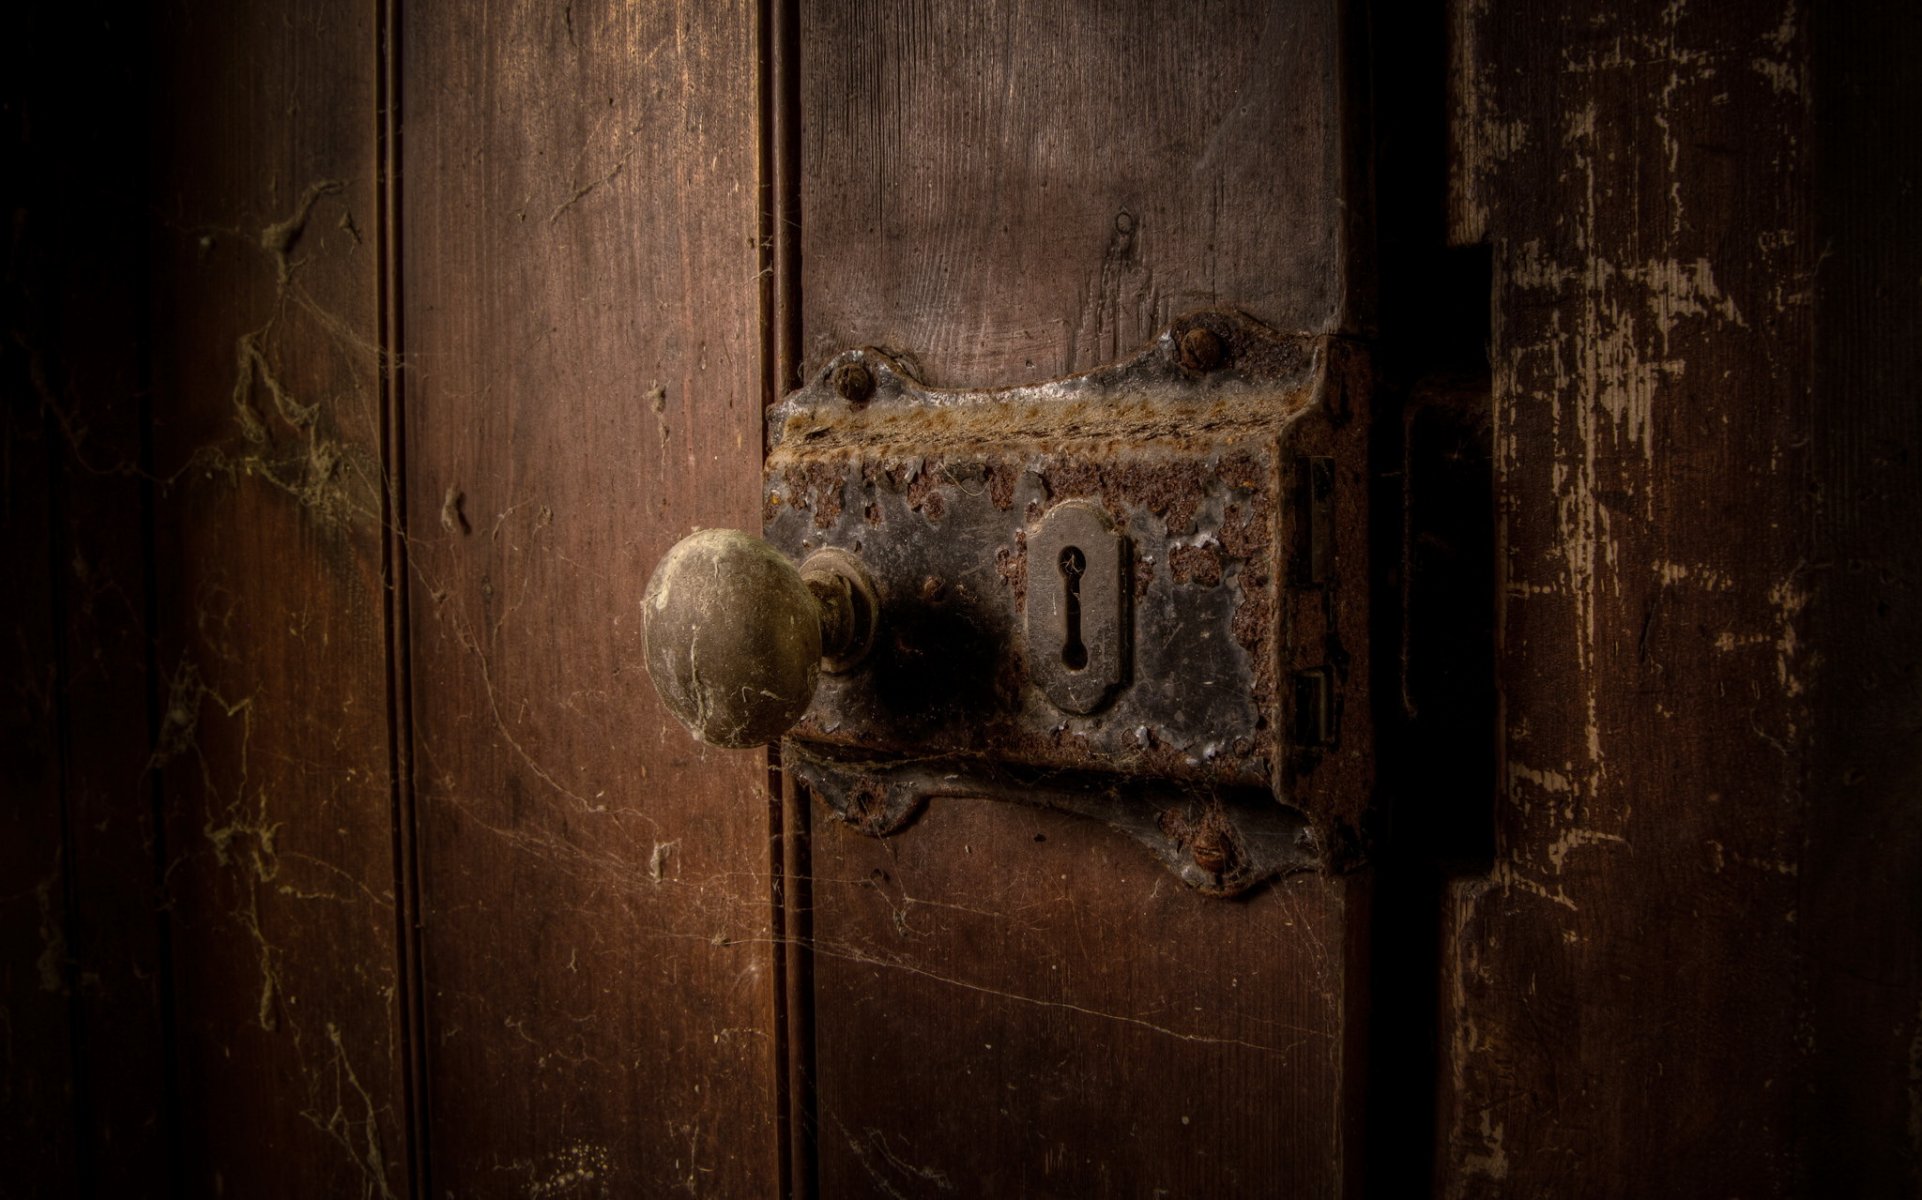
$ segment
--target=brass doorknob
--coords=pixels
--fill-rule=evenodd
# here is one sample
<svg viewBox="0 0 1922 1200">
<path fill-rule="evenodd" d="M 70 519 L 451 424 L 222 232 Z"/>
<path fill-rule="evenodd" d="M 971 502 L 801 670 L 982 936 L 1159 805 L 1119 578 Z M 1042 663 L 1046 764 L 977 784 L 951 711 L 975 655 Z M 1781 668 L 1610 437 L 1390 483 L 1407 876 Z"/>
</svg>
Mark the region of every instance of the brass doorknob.
<svg viewBox="0 0 1922 1200">
<path fill-rule="evenodd" d="M 665 706 L 701 741 L 720 747 L 745 748 L 772 742 L 802 717 L 812 699 L 820 671 L 841 672 L 858 664 L 873 641 L 879 603 L 869 573 L 855 555 L 834 548 L 816 551 L 797 568 L 762 539 L 737 530 L 717 529 L 698 531 L 673 546 L 655 568 L 642 602 L 645 665 Z"/>
</svg>

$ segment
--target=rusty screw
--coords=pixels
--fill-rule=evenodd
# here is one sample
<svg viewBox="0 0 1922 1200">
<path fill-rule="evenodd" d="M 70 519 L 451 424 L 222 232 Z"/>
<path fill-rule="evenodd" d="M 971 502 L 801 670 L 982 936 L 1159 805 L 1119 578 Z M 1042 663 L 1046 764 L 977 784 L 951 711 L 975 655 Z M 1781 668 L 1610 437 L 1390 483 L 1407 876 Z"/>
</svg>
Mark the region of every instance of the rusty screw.
<svg viewBox="0 0 1922 1200">
<path fill-rule="evenodd" d="M 1185 367 L 1199 371 L 1211 371 L 1223 365 L 1227 360 L 1227 347 L 1218 335 L 1205 327 L 1198 326 L 1189 329 L 1180 339 L 1180 360 Z"/>
<path fill-rule="evenodd" d="M 872 397 L 876 385 L 873 375 L 864 364 L 857 362 L 847 362 L 837 367 L 833 373 L 831 382 L 840 396 L 851 405 L 858 407 L 866 403 Z"/>
<path fill-rule="evenodd" d="M 1213 875 L 1220 876 L 1229 873 L 1237 863 L 1238 857 L 1233 841 L 1219 829 L 1206 829 L 1198 836 L 1191 847 L 1191 856 L 1196 866 Z"/>
</svg>

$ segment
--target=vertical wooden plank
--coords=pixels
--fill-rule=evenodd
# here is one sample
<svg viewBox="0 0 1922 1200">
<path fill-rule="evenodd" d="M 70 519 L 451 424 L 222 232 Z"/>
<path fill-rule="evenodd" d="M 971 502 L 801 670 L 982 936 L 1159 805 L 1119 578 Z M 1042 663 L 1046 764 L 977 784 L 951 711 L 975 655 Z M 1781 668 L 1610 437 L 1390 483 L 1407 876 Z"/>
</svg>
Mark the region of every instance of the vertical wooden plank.
<svg viewBox="0 0 1922 1200">
<path fill-rule="evenodd" d="M 1282 330 L 1332 331 L 1342 327 L 1345 277 L 1331 268 L 1343 250 L 1336 4 L 1316 1 L 1278 5 L 1226 0 L 1195 4 L 869 4 L 851 1 L 802 4 L 805 352 L 816 360 L 852 345 L 880 345 L 912 352 L 935 385 L 984 386 L 1042 379 L 1111 361 L 1136 348 L 1178 313 L 1215 304 L 1235 304 Z"/>
<path fill-rule="evenodd" d="M 59 195 L 37 191 L 35 174 L 22 172 L 0 185 L 16 217 L 9 234 L 1 304 L 24 333 L 0 345 L 0 553 L 20 578 L 0 595 L 0 660 L 8 685 L 0 696 L 0 872 L 0 1022 L 0 1149 L 13 1184 L 25 1196 L 61 1196 L 74 1179 L 78 1133 L 74 1106 L 64 807 L 60 773 L 58 635 L 52 583 L 55 559 L 53 491 L 59 453 L 57 415 L 48 402 L 31 317 L 58 264 L 53 252 Z M 6 97 L 22 118 L 8 123 L 4 142 L 10 160 L 42 163 L 58 154 L 31 122 L 54 97 L 34 93 L 48 82 L 31 69 L 30 53 L 40 41 L 15 18 L 18 54 L 9 52 Z"/>
<path fill-rule="evenodd" d="M 1922 756 L 1916 748 L 1922 721 L 1922 423 L 1917 384 L 1922 374 L 1922 242 L 1911 221 L 1922 165 L 1909 114 L 1922 110 L 1922 12 L 1910 5 L 1812 8 L 1807 38 L 1816 181 L 1814 239 L 1824 256 L 1814 279 L 1810 592 L 1807 627 L 1812 722 L 1799 917 L 1807 974 L 1805 1066 L 1798 1090 L 1798 1188 L 1807 1194 L 1907 1197 L 1922 1194 L 1922 800 Z"/>
<path fill-rule="evenodd" d="M 658 706 L 643 667 L 637 603 L 654 561 L 696 525 L 752 526 L 758 515 L 761 331 L 755 9 L 745 6 L 577 3 L 407 7 L 402 13 L 404 349 L 414 609 L 414 693 L 433 1192 L 555 1191 L 568 1185 L 620 1194 L 767 1195 L 777 1179 L 768 790 L 763 758 L 701 749 Z"/>
<path fill-rule="evenodd" d="M 164 1077 L 160 995 L 166 979 L 160 950 L 152 814 L 143 780 L 148 730 L 140 337 L 145 239 L 140 193 L 126 185 L 144 158 L 144 128 L 118 119 L 144 72 L 141 23 L 125 12 L 99 8 L 25 11 L 10 18 L 5 88 L 10 154 L 5 209 L 12 217 L 3 317 L 6 406 L 4 557 L 15 575 L 6 601 L 10 688 L 6 850 L 5 997 L 0 1001 L 5 1187 L 9 1195 L 123 1193 L 165 1185 Z"/>
<path fill-rule="evenodd" d="M 821 1195 L 1336 1195 L 1352 1184 L 1351 1005 L 1358 999 L 1354 931 L 1367 928 L 1360 883 L 1299 877 L 1237 903 L 1194 896 L 1118 834 L 1068 816 L 938 798 L 912 828 L 879 842 L 818 819 L 811 848 Z M 912 356 L 928 380 L 953 387 L 1036 380 L 1118 358 L 1185 309 L 1229 303 L 1282 328 L 1337 330 L 1346 314 L 1338 20 L 1332 4 L 912 5 L 895 8 L 815 0 L 802 4 L 803 344 L 814 362 L 845 347 L 875 343 Z"/>
<path fill-rule="evenodd" d="M 171 984 L 158 891 L 159 841 L 147 768 L 153 699 L 148 629 L 151 475 L 145 460 L 145 336 L 147 217 L 140 192 L 127 186 L 145 161 L 147 129 L 122 117 L 147 76 L 144 17 L 110 10 L 66 10 L 58 35 L 43 45 L 47 69 L 66 82 L 46 133 L 59 139 L 62 163 L 50 176 L 63 193 L 57 214 L 60 286 L 38 308 L 51 337 L 41 369 L 59 430 L 59 549 L 52 565 L 63 670 L 63 774 L 67 804 L 75 1033 L 79 1191 L 124 1195 L 151 1189 L 170 1164 L 169 1031 L 164 1028 L 164 992 Z"/>
<path fill-rule="evenodd" d="M 394 998 L 397 986 L 385 646 L 376 277 L 375 8 L 343 0 L 315 5 L 234 3 L 170 9 L 155 16 L 155 457 L 160 478 L 158 652 L 167 687 L 153 764 L 164 788 L 180 1055 L 184 1189 L 191 1194 L 389 1196 L 405 1189 L 406 1165 Z"/>
<path fill-rule="evenodd" d="M 1912 740 L 1915 642 L 1899 632 L 1869 648 L 1854 631 L 1913 603 L 1899 573 L 1914 551 L 1894 528 L 1862 525 L 1915 468 L 1863 451 L 1913 430 L 1912 404 L 1848 393 L 1893 382 L 1914 354 L 1910 332 L 1845 320 L 1881 276 L 1857 220 L 1875 204 L 1843 200 L 1850 269 L 1823 282 L 1834 240 L 1814 224 L 1810 36 L 1797 5 L 1533 6 L 1484 1 L 1457 6 L 1456 237 L 1491 242 L 1495 261 L 1495 450 L 1503 590 L 1499 635 L 1505 762 L 1492 877 L 1456 887 L 1449 940 L 1452 1039 L 1441 1170 L 1446 1195 L 1913 1194 L 1895 1175 L 1899 1080 L 1913 1070 L 1916 988 L 1912 751 L 1872 754 L 1854 725 L 1864 679 L 1887 688 L 1878 720 Z M 1848 1132 L 1823 1108 L 1843 1104 L 1881 1119 L 1880 1130 Z M 1810 348 L 1874 346 L 1879 330 L 1903 349 L 1831 350 L 1823 386 Z M 1890 273 L 1897 311 L 1914 314 L 1914 277 Z M 1832 87 L 1853 88 L 1854 64 L 1836 61 Z M 1853 921 L 1878 932 L 1836 936 Z"/>
<path fill-rule="evenodd" d="M 1343 938 L 1360 911 L 1356 881 L 1296 878 L 1243 902 L 1212 901 L 1191 893 L 1130 841 L 1071 816 L 961 799 L 939 799 L 910 830 L 881 842 L 827 818 L 815 822 L 813 877 L 821 1195 L 1183 1196 L 1340 1195 L 1346 1132 L 1341 1126 L 1349 970 Z"/>
</svg>

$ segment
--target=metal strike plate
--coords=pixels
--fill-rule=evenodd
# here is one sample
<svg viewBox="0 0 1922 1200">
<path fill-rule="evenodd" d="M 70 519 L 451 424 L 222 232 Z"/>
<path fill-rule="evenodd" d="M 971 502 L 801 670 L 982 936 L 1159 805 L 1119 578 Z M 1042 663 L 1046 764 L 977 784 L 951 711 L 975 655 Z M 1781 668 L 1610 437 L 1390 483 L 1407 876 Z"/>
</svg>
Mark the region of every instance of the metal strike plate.
<svg viewBox="0 0 1922 1200">
<path fill-rule="evenodd" d="M 876 643 L 858 669 L 822 679 L 811 706 L 790 733 L 784 757 L 841 816 L 876 834 L 899 829 L 931 794 L 989 795 L 1093 813 L 1138 837 L 1205 891 L 1234 892 L 1286 871 L 1350 862 L 1371 779 L 1367 681 L 1365 355 L 1344 339 L 1278 334 L 1236 311 L 1212 310 L 1184 316 L 1129 360 L 1037 386 L 946 391 L 921 385 L 902 362 L 871 348 L 842 353 L 770 413 L 763 535 L 796 562 L 826 546 L 857 554 L 873 576 L 881 610 Z M 1158 819 L 1156 813 L 1207 813 L 1207 819 Z"/>
</svg>

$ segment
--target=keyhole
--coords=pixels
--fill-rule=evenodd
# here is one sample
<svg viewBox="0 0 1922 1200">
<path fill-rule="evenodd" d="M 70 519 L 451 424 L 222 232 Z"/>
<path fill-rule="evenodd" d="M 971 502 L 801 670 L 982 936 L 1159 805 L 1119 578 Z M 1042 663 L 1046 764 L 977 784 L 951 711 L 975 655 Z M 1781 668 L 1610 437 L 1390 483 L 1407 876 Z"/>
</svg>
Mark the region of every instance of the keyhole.
<svg viewBox="0 0 1922 1200">
<path fill-rule="evenodd" d="M 1081 624 L 1080 582 L 1086 566 L 1086 559 L 1082 549 L 1068 545 L 1060 553 L 1058 564 L 1064 583 L 1065 634 L 1061 654 L 1063 664 L 1071 670 L 1080 670 L 1086 667 L 1089 656 L 1082 639 Z"/>
</svg>

